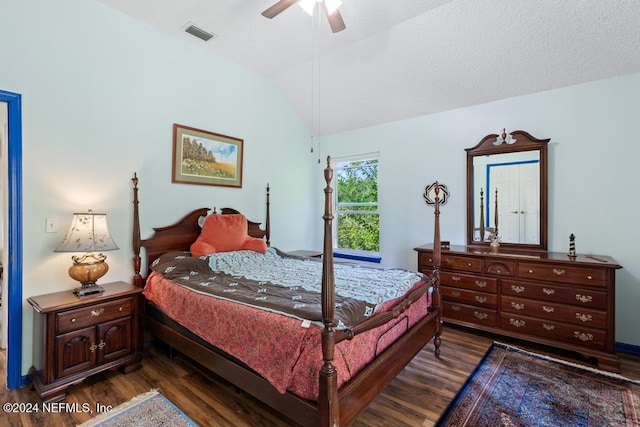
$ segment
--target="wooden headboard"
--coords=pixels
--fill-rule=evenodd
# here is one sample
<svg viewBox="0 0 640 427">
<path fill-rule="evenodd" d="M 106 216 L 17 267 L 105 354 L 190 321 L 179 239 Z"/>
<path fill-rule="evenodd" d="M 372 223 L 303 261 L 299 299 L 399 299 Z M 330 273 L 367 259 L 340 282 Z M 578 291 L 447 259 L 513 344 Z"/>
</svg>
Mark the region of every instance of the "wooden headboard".
<svg viewBox="0 0 640 427">
<path fill-rule="evenodd" d="M 132 178 L 134 195 L 133 202 L 134 207 L 133 218 L 133 234 L 132 238 L 134 254 L 134 286 L 144 287 L 144 279 L 141 274 L 141 248 L 145 247 L 146 263 L 147 270 L 152 262 L 162 254 L 173 251 L 189 251 L 192 243 L 197 239 L 201 231 L 202 219 L 210 214 L 240 214 L 240 212 L 232 208 L 223 208 L 219 213 L 209 208 L 201 208 L 194 210 L 172 225 L 161 227 L 153 228 L 154 232 L 151 237 L 143 240 L 140 236 L 138 182 L 137 174 Z M 267 245 L 270 245 L 270 216 L 269 205 L 270 189 L 267 183 L 266 192 L 266 221 L 264 230 L 260 228 L 261 223 L 248 220 L 248 234 L 253 237 L 265 238 Z"/>
</svg>

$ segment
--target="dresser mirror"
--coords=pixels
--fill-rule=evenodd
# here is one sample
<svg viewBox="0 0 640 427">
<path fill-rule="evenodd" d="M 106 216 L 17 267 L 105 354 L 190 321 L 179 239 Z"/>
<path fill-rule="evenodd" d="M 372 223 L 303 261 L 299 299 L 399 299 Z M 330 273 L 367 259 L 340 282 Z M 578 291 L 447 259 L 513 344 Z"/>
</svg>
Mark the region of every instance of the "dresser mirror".
<svg viewBox="0 0 640 427">
<path fill-rule="evenodd" d="M 466 149 L 467 157 L 467 246 L 489 246 L 497 238 L 500 247 L 547 250 L 547 210 L 548 206 L 547 183 L 547 146 L 549 139 L 537 139 L 524 131 L 518 130 L 507 134 L 504 130 L 501 135 L 493 134 L 485 136 L 476 146 Z"/>
</svg>

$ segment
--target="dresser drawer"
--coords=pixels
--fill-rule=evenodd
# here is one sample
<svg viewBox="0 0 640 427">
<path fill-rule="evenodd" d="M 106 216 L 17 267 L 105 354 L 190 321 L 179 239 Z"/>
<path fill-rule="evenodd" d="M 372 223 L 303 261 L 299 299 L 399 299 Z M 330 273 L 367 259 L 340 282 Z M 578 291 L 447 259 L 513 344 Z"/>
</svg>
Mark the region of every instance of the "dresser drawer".
<svg viewBox="0 0 640 427">
<path fill-rule="evenodd" d="M 497 295 L 458 288 L 442 286 L 441 291 L 443 298 L 448 301 L 454 301 L 481 307 L 495 309 L 497 304 Z"/>
<path fill-rule="evenodd" d="M 561 323 L 550 319 L 548 320 L 516 315 L 511 313 L 501 313 L 501 328 L 524 334 L 528 334 L 555 340 L 558 341 L 600 350 L 605 350 L 607 336 L 605 331 Z"/>
<path fill-rule="evenodd" d="M 522 281 L 505 279 L 501 283 L 501 294 L 547 301 L 557 302 L 590 308 L 603 309 L 607 309 L 607 292 L 589 289 L 584 290 L 555 284 L 546 284 L 530 283 L 526 281 Z"/>
<path fill-rule="evenodd" d="M 569 267 L 558 265 L 551 265 L 528 263 L 518 263 L 518 277 L 537 280 L 551 281 L 564 283 L 603 287 L 607 287 L 607 275 L 604 269 Z"/>
<path fill-rule="evenodd" d="M 497 323 L 497 311 L 468 305 L 443 301 L 443 315 L 446 320 L 458 320 L 473 323 L 480 325 L 496 327 Z"/>
<path fill-rule="evenodd" d="M 444 271 L 440 273 L 440 284 L 443 286 L 449 286 L 468 289 L 478 291 L 493 293 L 497 293 L 497 279 L 493 278 L 448 272 Z"/>
<path fill-rule="evenodd" d="M 603 311 L 577 307 L 561 304 L 504 296 L 501 298 L 501 311 L 506 312 L 517 313 L 523 315 L 541 318 L 555 321 L 602 329 L 606 328 L 606 312 Z"/>
<path fill-rule="evenodd" d="M 442 256 L 441 268 L 471 272 L 482 272 L 482 260 L 477 258 L 459 256 L 447 255 Z"/>
<path fill-rule="evenodd" d="M 122 317 L 131 315 L 134 310 L 133 298 L 131 297 L 105 303 L 59 313 L 56 314 L 56 333 L 64 333 L 99 324 L 104 322 Z"/>
<path fill-rule="evenodd" d="M 494 260 L 485 260 L 485 273 L 493 274 L 500 276 L 515 276 L 515 262 L 510 261 Z"/>
</svg>

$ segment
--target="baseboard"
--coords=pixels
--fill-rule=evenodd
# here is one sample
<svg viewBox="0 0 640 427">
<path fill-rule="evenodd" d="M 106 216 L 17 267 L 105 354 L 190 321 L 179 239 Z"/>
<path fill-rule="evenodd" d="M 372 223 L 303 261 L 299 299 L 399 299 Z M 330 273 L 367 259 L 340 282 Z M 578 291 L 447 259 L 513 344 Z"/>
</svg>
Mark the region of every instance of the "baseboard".
<svg viewBox="0 0 640 427">
<path fill-rule="evenodd" d="M 621 352 L 630 354 L 640 356 L 640 346 L 636 345 L 628 344 L 624 343 L 616 342 L 615 347 L 616 352 Z"/>
</svg>

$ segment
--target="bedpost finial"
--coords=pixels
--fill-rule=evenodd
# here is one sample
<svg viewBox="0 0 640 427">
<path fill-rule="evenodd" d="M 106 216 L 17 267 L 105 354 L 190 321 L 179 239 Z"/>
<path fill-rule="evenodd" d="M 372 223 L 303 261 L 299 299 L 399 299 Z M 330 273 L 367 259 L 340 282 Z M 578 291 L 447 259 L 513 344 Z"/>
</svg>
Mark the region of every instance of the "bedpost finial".
<svg viewBox="0 0 640 427">
<path fill-rule="evenodd" d="M 134 177 L 132 179 L 134 187 L 135 188 L 137 188 L 138 182 L 137 173 L 134 172 Z"/>
<path fill-rule="evenodd" d="M 327 166 L 324 171 L 324 175 L 327 186 L 332 181 L 333 175 L 333 170 L 330 165 L 330 160 L 331 160 L 330 156 L 327 156 Z"/>
</svg>

